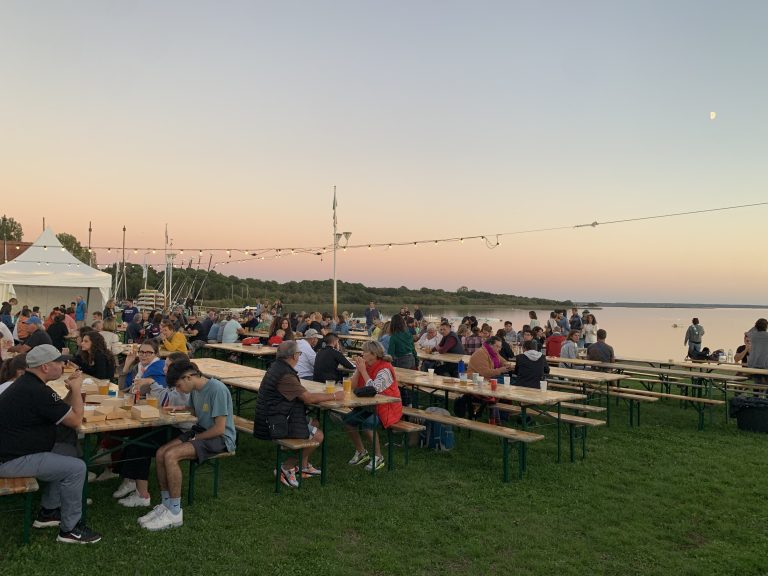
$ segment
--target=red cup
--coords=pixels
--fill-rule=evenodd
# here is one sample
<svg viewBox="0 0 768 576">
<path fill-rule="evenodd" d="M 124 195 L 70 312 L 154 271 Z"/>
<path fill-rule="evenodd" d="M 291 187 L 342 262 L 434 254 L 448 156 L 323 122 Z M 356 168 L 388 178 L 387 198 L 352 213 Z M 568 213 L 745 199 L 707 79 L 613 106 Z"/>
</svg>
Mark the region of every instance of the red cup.
<svg viewBox="0 0 768 576">
<path fill-rule="evenodd" d="M 496 391 L 497 389 L 497 380 L 495 379 L 491 379 L 490 381 L 490 385 L 491 391 Z"/>
</svg>

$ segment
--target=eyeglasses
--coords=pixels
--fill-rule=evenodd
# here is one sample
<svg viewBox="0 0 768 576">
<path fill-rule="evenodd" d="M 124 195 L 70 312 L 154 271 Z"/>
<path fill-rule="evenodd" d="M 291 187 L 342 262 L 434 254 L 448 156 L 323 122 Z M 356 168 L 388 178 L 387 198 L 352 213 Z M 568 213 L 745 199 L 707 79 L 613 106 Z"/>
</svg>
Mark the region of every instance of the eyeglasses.
<svg viewBox="0 0 768 576">
<path fill-rule="evenodd" d="M 143 355 L 147 355 L 154 354 L 154 351 L 152 350 L 139 350 L 138 354 Z"/>
</svg>

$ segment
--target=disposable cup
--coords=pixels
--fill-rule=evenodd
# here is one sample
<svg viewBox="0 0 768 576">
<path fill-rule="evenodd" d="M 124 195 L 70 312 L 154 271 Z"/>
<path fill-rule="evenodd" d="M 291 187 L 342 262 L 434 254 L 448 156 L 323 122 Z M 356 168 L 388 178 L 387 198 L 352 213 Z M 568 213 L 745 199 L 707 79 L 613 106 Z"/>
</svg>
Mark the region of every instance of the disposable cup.
<svg viewBox="0 0 768 576">
<path fill-rule="evenodd" d="M 350 378 L 344 378 L 343 383 L 343 389 L 345 394 L 347 395 L 351 394 L 352 390 L 352 383 Z"/>
<path fill-rule="evenodd" d="M 490 387 L 492 391 L 496 391 L 497 389 L 497 385 L 498 383 L 496 379 L 490 379 L 489 381 Z"/>
<path fill-rule="evenodd" d="M 428 370 L 428 374 L 430 378 L 433 378 L 434 376 L 434 372 L 435 372 L 434 368 L 429 368 Z"/>
<path fill-rule="evenodd" d="M 101 384 L 101 382 L 98 386 L 98 389 L 99 395 L 108 395 L 109 391 L 109 383 Z"/>
<path fill-rule="evenodd" d="M 326 380 L 325 383 L 325 392 L 328 394 L 333 394 L 335 391 L 335 386 L 336 384 L 334 380 Z"/>
<path fill-rule="evenodd" d="M 158 398 L 149 396 L 146 399 L 146 404 L 150 406 L 152 406 L 156 408 L 158 407 Z"/>
<path fill-rule="evenodd" d="M 509 376 L 504 376 L 503 379 L 503 384 L 506 386 L 510 386 L 511 382 L 511 377 Z"/>
<path fill-rule="evenodd" d="M 546 380 L 541 380 L 540 383 L 540 389 L 542 392 L 546 392 L 547 390 L 547 386 L 548 384 Z"/>
</svg>

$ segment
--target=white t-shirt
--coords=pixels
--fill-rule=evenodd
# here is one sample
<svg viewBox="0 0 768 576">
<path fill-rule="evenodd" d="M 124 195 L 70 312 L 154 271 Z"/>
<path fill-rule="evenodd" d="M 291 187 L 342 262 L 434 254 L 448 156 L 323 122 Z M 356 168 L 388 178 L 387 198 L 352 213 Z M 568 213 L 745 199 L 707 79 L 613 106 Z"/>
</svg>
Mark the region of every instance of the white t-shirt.
<svg viewBox="0 0 768 576">
<path fill-rule="evenodd" d="M 437 332 L 433 338 L 429 338 L 427 332 L 424 332 L 419 339 L 417 345 L 421 348 L 434 348 L 438 346 L 441 339 L 441 335 Z"/>
<path fill-rule="evenodd" d="M 15 381 L 13 380 L 11 380 L 0 384 L 0 395 Z"/>
<path fill-rule="evenodd" d="M 297 341 L 298 350 L 301 354 L 295 368 L 298 374 L 299 378 L 312 380 L 314 373 L 314 366 L 316 353 L 305 339 L 298 339 Z"/>
</svg>

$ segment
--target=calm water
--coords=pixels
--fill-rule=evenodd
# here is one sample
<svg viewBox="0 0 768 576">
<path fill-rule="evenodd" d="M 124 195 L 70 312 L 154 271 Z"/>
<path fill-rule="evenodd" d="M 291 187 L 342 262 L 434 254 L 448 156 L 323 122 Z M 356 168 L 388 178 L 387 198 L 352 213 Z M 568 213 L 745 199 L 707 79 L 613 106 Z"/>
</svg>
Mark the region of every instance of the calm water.
<svg viewBox="0 0 768 576">
<path fill-rule="evenodd" d="M 768 318 L 768 309 L 726 309 L 722 308 L 708 309 L 682 308 L 610 308 L 593 310 L 599 326 L 608 332 L 607 342 L 612 345 L 618 355 L 658 359 L 683 359 L 688 350 L 683 344 L 685 332 L 694 316 L 698 317 L 706 332 L 703 338 L 703 345 L 713 350 L 720 348 L 725 350 L 734 349 L 743 343 L 743 333 L 752 326 L 759 317 Z M 511 320 L 516 331 L 529 321 L 527 311 L 508 308 L 488 308 L 472 312 L 481 321 L 488 321 L 495 329 L 502 327 L 505 320 Z M 427 314 L 450 317 L 462 317 L 470 312 L 464 309 L 448 308 L 442 309 L 426 307 Z M 536 310 L 541 325 L 545 324 L 550 311 Z"/>
</svg>

